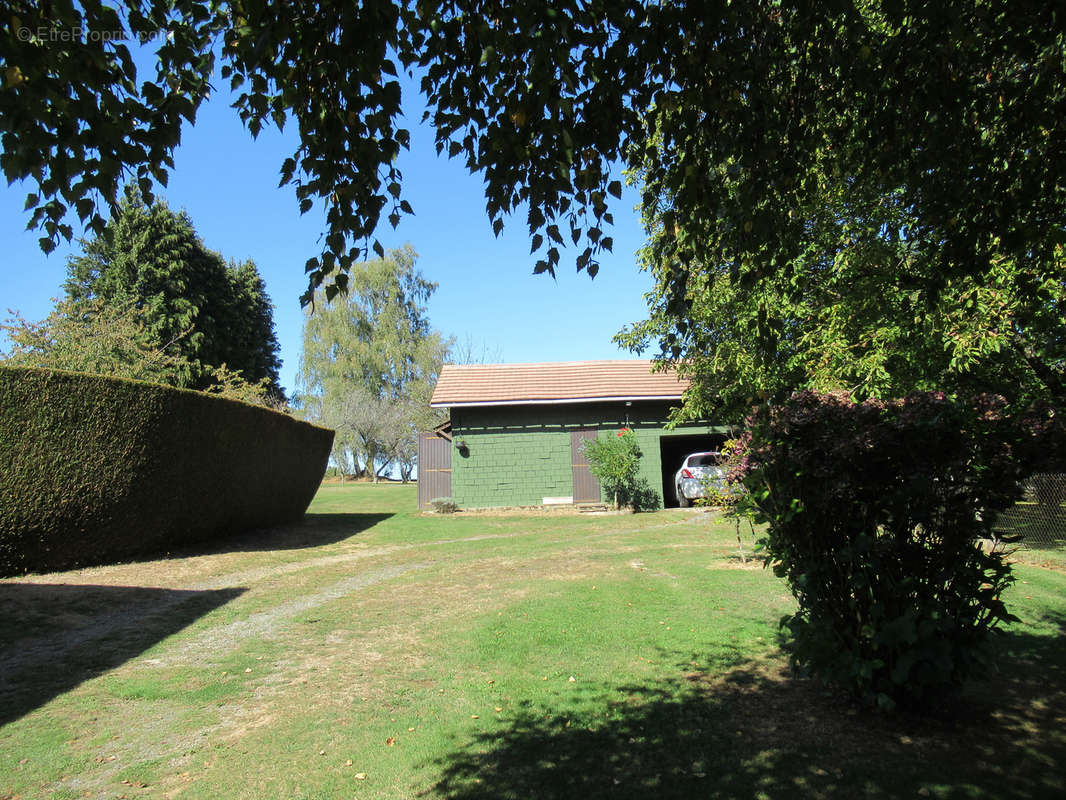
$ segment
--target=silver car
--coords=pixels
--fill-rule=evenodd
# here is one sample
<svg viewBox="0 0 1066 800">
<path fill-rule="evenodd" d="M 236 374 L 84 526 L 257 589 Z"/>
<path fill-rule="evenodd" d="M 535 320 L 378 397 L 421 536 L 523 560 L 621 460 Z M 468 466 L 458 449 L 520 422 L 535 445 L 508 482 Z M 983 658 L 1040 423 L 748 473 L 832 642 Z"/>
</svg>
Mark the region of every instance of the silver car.
<svg viewBox="0 0 1066 800">
<path fill-rule="evenodd" d="M 675 476 L 675 493 L 679 506 L 683 508 L 689 507 L 694 499 L 705 497 L 708 485 L 721 489 L 725 488 L 726 469 L 719 464 L 722 455 L 718 452 L 697 452 L 687 456 Z"/>
</svg>

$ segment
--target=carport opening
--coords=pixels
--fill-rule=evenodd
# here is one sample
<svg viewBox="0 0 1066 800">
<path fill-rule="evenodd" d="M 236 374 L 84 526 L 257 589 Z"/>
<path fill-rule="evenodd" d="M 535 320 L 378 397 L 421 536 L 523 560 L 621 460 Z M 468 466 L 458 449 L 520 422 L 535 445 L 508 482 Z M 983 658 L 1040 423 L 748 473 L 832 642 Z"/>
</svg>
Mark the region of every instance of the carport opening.
<svg viewBox="0 0 1066 800">
<path fill-rule="evenodd" d="M 723 434 L 707 434 L 693 435 L 665 435 L 660 438 L 660 450 L 662 470 L 662 488 L 665 508 L 679 507 L 674 484 L 675 475 L 688 455 L 696 452 L 715 451 L 720 449 L 728 437 Z"/>
</svg>

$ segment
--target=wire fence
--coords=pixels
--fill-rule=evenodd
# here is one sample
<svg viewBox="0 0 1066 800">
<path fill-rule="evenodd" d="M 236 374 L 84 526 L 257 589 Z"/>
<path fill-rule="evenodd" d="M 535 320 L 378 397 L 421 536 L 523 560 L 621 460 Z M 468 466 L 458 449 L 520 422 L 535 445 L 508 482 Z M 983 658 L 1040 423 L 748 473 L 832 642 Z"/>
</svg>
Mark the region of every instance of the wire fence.
<svg viewBox="0 0 1066 800">
<path fill-rule="evenodd" d="M 1045 473 L 1034 475 L 1027 484 L 1025 498 L 997 516 L 995 527 L 997 532 L 1010 535 L 1021 535 L 1021 545 L 1032 548 L 1066 548 L 1066 473 Z"/>
</svg>

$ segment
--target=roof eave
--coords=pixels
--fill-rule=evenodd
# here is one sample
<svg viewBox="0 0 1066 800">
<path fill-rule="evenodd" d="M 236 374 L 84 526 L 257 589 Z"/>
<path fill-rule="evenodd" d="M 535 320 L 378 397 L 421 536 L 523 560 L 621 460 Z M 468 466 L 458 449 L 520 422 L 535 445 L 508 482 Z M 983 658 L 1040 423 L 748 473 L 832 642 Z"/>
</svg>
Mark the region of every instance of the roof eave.
<svg viewBox="0 0 1066 800">
<path fill-rule="evenodd" d="M 453 402 L 449 401 L 431 402 L 431 408 L 458 408 L 504 406 L 541 405 L 571 404 L 605 402 L 660 401 L 681 400 L 684 396 L 679 393 L 667 395 L 606 396 L 582 398 L 540 399 L 469 401 Z"/>
</svg>

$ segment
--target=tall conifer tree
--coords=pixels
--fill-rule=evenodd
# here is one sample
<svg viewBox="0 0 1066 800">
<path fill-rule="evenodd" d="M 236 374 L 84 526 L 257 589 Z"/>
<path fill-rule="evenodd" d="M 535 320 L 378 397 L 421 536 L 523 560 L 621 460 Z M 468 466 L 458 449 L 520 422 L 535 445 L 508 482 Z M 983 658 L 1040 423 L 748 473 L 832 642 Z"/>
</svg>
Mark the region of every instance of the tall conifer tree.
<svg viewBox="0 0 1066 800">
<path fill-rule="evenodd" d="M 170 347 L 189 363 L 176 383 L 193 388 L 206 388 L 214 382 L 213 370 L 224 365 L 252 384 L 267 378 L 274 394 L 281 395 L 278 379 L 279 347 L 273 327 L 272 306 L 255 264 L 251 260 L 227 265 L 220 254 L 206 248 L 187 214 L 173 212 L 161 199 L 147 205 L 136 190 L 129 190 L 103 234 L 83 242 L 83 254 L 70 259 L 65 289 L 75 308 L 89 309 L 100 302 L 117 307 L 134 306 L 141 314 L 147 345 Z"/>
</svg>

